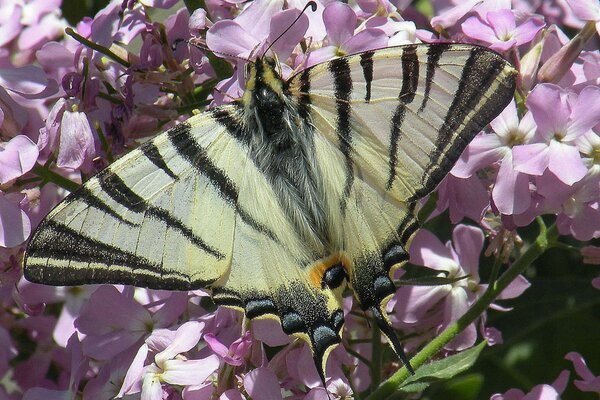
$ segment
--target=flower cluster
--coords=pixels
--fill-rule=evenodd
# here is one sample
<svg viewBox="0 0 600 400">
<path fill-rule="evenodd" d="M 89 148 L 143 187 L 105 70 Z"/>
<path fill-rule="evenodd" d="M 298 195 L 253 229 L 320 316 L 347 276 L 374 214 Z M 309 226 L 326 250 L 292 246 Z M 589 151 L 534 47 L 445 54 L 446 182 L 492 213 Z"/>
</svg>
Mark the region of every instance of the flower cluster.
<svg viewBox="0 0 600 400">
<path fill-rule="evenodd" d="M 515 100 L 469 145 L 453 169 L 421 209 L 429 211 L 429 224 L 414 237 L 410 250 L 410 267 L 426 285 L 404 285 L 410 271 L 396 275 L 399 288 L 387 305 L 391 321 L 411 354 L 456 322 L 495 288 L 497 275 L 517 264 L 523 241 L 518 230 L 535 222 L 555 220 L 558 232 L 575 242 L 600 238 L 600 9 L 597 0 L 536 1 L 508 0 L 426 0 L 433 15 L 404 1 L 358 0 L 354 2 L 318 1 L 316 11 L 301 13 L 305 0 L 254 1 L 216 0 L 201 2 L 206 8 L 187 8 L 178 0 L 113 0 L 96 14 L 71 25 L 61 14 L 62 0 L 4 0 L 0 6 L 0 341 L 0 399 L 187 399 L 351 399 L 373 391 L 399 364 L 381 356 L 381 341 L 350 295 L 344 299 L 344 343 L 329 356 L 324 388 L 307 345 L 284 334 L 279 324 L 272 320 L 245 321 L 240 312 L 214 306 L 205 291 L 167 292 L 111 285 L 64 288 L 33 284 L 23 279 L 21 266 L 27 241 L 47 212 L 83 181 L 147 138 L 190 117 L 195 110 L 240 98 L 244 87 L 244 64 L 268 51 L 277 57 L 284 77 L 331 58 L 373 49 L 411 43 L 461 42 L 486 46 L 502 54 L 520 70 Z M 501 331 L 488 323 L 488 311 L 511 311 L 502 301 L 520 297 L 532 284 L 518 272 L 480 314 L 444 345 L 440 357 L 460 354 L 484 338 L 490 346 L 503 342 Z M 492 395 L 492 399 L 557 399 L 569 383 L 569 372 L 564 370 L 554 382 Z M 566 354 L 580 379 L 572 381 L 579 391 L 600 393 L 600 382 L 579 353 Z M 436 221 L 448 219 L 455 225 L 446 244 L 434 233 Z M 600 264 L 599 247 L 592 244 L 580 250 L 585 262 Z M 495 261 L 483 265 L 482 252 Z M 599 277 L 592 286 L 600 290 Z"/>
</svg>

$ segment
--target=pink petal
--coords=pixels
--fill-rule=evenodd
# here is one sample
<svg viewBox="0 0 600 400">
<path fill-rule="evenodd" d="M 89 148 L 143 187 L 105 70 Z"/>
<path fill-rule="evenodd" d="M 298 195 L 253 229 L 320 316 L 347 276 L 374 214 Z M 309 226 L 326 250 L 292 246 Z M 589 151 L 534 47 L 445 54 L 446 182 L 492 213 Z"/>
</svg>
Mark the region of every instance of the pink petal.
<svg viewBox="0 0 600 400">
<path fill-rule="evenodd" d="M 554 381 L 552 385 L 556 390 L 559 394 L 562 394 L 566 388 L 569 382 L 570 375 L 569 371 L 565 370 L 564 369 Z"/>
<path fill-rule="evenodd" d="M 511 282 L 500 294 L 496 299 L 510 299 L 518 297 L 527 289 L 531 286 L 531 285 L 527 279 L 520 274 L 516 279 Z"/>
<path fill-rule="evenodd" d="M 466 273 L 471 274 L 474 279 L 478 276 L 479 258 L 483 248 L 484 238 L 483 232 L 480 228 L 468 225 L 460 224 L 453 229 L 452 238 L 453 245 L 459 257 L 460 265 Z"/>
<path fill-rule="evenodd" d="M 388 38 L 384 31 L 376 28 L 369 28 L 361 31 L 343 43 L 342 48 L 349 54 L 357 53 L 363 51 L 387 47 Z"/>
<path fill-rule="evenodd" d="M 513 99 L 504 109 L 490 124 L 491 127 L 496 134 L 500 136 L 505 137 L 514 130 L 518 129 L 519 125 L 519 119 L 517 111 L 516 104 Z"/>
<path fill-rule="evenodd" d="M 511 36 L 516 27 L 515 17 L 512 11 L 508 9 L 503 9 L 496 12 L 495 11 L 491 11 L 486 14 L 486 18 L 487 20 L 494 30 L 497 38 L 504 40 L 505 37 Z"/>
<path fill-rule="evenodd" d="M 0 24 L 0 47 L 3 47 L 15 38 L 21 33 L 22 26 L 21 23 L 22 7 L 13 2 L 14 6 L 10 6 L 10 11 L 5 8 L 0 9 L 3 12 L 11 12 L 11 14 L 5 17 Z"/>
<path fill-rule="evenodd" d="M 465 35 L 473 39 L 479 40 L 488 43 L 494 43 L 498 41 L 496 34 L 492 28 L 486 24 L 483 23 L 479 18 L 475 16 L 471 16 L 464 21 L 461 25 L 461 29 Z"/>
<path fill-rule="evenodd" d="M 590 130 L 600 122 L 600 87 L 594 86 L 586 86 L 580 93 L 574 106 L 573 106 L 567 135 L 564 139 L 572 140 Z"/>
<path fill-rule="evenodd" d="M 404 286 L 397 290 L 397 301 L 394 309 L 399 317 L 403 322 L 411 324 L 416 323 L 423 319 L 426 314 L 437 304 L 448 295 L 450 289 L 450 285 L 441 285 L 439 286 Z"/>
<path fill-rule="evenodd" d="M 64 168 L 78 169 L 91 159 L 94 153 L 94 134 L 90 122 L 85 114 L 81 112 L 75 112 L 65 111 L 62 116 L 59 149 L 57 160 L 57 166 Z"/>
<path fill-rule="evenodd" d="M 178 327 L 174 340 L 166 349 L 155 356 L 155 361 L 157 365 L 161 366 L 164 361 L 174 358 L 178 354 L 188 351 L 197 345 L 202 335 L 202 330 L 205 324 L 204 322 L 194 321 L 189 321 Z"/>
<path fill-rule="evenodd" d="M 588 204 L 584 204 L 576 217 L 572 219 L 571 228 L 571 234 L 579 240 L 586 241 L 598 237 L 600 230 L 600 211 L 592 207 Z"/>
<path fill-rule="evenodd" d="M 281 346 L 290 343 L 291 339 L 289 335 L 285 334 L 281 328 L 281 324 L 274 320 L 266 318 L 267 319 L 256 319 L 252 321 L 252 333 L 254 338 L 272 347 Z"/>
<path fill-rule="evenodd" d="M 263 42 L 268 36 L 270 28 L 270 22 L 276 13 L 282 9 L 283 2 L 277 1 L 254 1 L 249 4 L 240 15 L 235 18 L 235 22 L 241 26 L 246 31 L 255 38 Z"/>
<path fill-rule="evenodd" d="M 216 23 L 207 31 L 206 42 L 209 48 L 216 53 L 224 56 L 228 55 L 248 59 L 253 51 L 257 50 L 260 41 L 242 28 L 239 24 L 232 20 L 221 20 Z"/>
<path fill-rule="evenodd" d="M 537 143 L 533 144 L 529 144 L 514 146 L 512 149 L 513 165 L 515 170 L 527 174 L 541 176 L 548 167 L 549 161 L 549 147 L 544 143 Z"/>
<path fill-rule="evenodd" d="M 508 149 L 501 142 L 499 136 L 489 134 L 477 135 L 463 153 L 451 171 L 452 175 L 462 178 L 468 178 L 479 170 L 492 164 L 502 158 Z"/>
<path fill-rule="evenodd" d="M 330 44 L 336 45 L 337 47 L 341 47 L 343 43 L 353 36 L 357 21 L 357 17 L 351 7 L 346 4 L 339 2 L 331 2 L 326 7 L 323 13 L 323 18 Z"/>
<path fill-rule="evenodd" d="M 536 386 L 526 395 L 521 400 L 560 400 L 560 396 L 558 392 L 557 392 L 555 388 L 547 384 L 542 384 Z"/>
<path fill-rule="evenodd" d="M 529 19 L 524 23 L 520 25 L 513 31 L 512 38 L 516 40 L 516 44 L 519 46 L 523 44 L 527 43 L 533 40 L 537 34 L 545 25 L 544 21 L 542 19 L 533 17 Z"/>
<path fill-rule="evenodd" d="M 219 397 L 219 400 L 245 400 L 237 389 L 230 389 L 226 391 Z"/>
<path fill-rule="evenodd" d="M 281 400 L 282 398 L 280 385 L 274 372 L 268 368 L 262 367 L 250 371 L 244 378 L 244 386 L 249 395 L 254 399 L 269 400 Z"/>
<path fill-rule="evenodd" d="M 215 355 L 211 355 L 205 358 L 196 360 L 167 360 L 164 364 L 164 371 L 162 374 L 162 379 L 168 383 L 178 385 L 202 385 L 219 367 L 220 363 L 219 358 Z"/>
<path fill-rule="evenodd" d="M 299 14 L 301 10 L 295 9 L 289 9 L 277 13 L 271 20 L 268 42 L 271 43 L 278 38 L 281 33 L 290 28 L 285 34 L 275 42 L 271 48 L 278 56 L 281 62 L 287 60 L 298 43 L 303 39 L 309 24 L 309 20 L 305 13 L 292 25 L 291 25 Z"/>
<path fill-rule="evenodd" d="M 20 94 L 31 95 L 39 94 L 45 90 L 48 85 L 48 80 L 45 73 L 41 68 L 31 65 L 27 65 L 19 68 L 7 69 L 0 69 L 0 86 Z"/>
<path fill-rule="evenodd" d="M 548 141 L 551 140 L 555 133 L 561 131 L 568 126 L 568 122 L 571 111 L 563 96 L 563 91 L 558 85 L 544 83 L 537 85 L 527 98 L 527 107 L 531 112 L 538 128 L 537 134 Z"/>
<path fill-rule="evenodd" d="M 29 218 L 25 212 L 20 208 L 19 204 L 9 201 L 0 191 L 0 246 L 8 248 L 17 246 L 24 242 L 31 235 L 31 224 Z"/>
<path fill-rule="evenodd" d="M 77 321 L 77 328 L 84 333 L 88 335 L 93 334 L 95 335 L 112 332 L 116 329 L 126 329 L 134 331 L 146 332 L 148 326 L 152 326 L 152 321 L 149 313 L 143 306 L 132 299 L 127 297 L 121 293 L 112 285 L 102 285 L 91 296 L 81 316 Z M 114 312 L 119 309 L 119 313 Z"/>
<path fill-rule="evenodd" d="M 148 346 L 144 343 L 139 349 L 129 367 L 125 376 L 117 397 L 122 397 L 127 394 L 135 393 L 134 389 L 141 381 L 144 370 L 144 364 L 146 360 L 148 353 Z"/>
<path fill-rule="evenodd" d="M 30 140 L 27 136 L 19 135 L 14 137 L 6 144 L 4 148 L 0 147 L 0 183 L 5 183 L 11 180 L 19 177 L 30 171 L 36 163 L 39 153 L 37 145 Z"/>
<path fill-rule="evenodd" d="M 468 301 L 466 291 L 462 288 L 454 288 L 446 299 L 444 306 L 444 327 L 455 321 L 459 318 L 464 315 L 468 308 Z M 473 346 L 477 338 L 477 331 L 475 324 L 471 324 L 443 348 L 451 350 L 456 350 L 460 351 Z"/>
<path fill-rule="evenodd" d="M 580 19 L 586 21 L 596 21 L 600 20 L 600 6 L 597 0 L 566 0 L 568 4 L 571 8 L 576 16 Z"/>
<path fill-rule="evenodd" d="M 579 151 L 577 147 L 567 144 L 558 142 L 553 140 L 550 144 L 549 151 L 549 170 L 553 172 L 559 179 L 567 184 L 571 185 L 580 180 L 586 175 L 587 169 L 582 160 Z"/>
<path fill-rule="evenodd" d="M 215 354 L 220 355 L 218 356 L 224 357 L 228 356 L 229 349 L 217 339 L 215 335 L 211 333 L 206 333 L 204 336 L 204 340 Z"/>
<path fill-rule="evenodd" d="M 529 207 L 531 199 L 531 194 L 529 188 L 529 178 L 528 176 L 513 169 L 512 157 L 509 152 L 501 163 L 496 182 L 492 191 L 492 197 L 496 206 L 501 213 L 506 215 L 519 214 L 527 210 Z"/>
<path fill-rule="evenodd" d="M 321 48 L 320 48 L 310 52 L 307 56 L 304 65 L 308 67 L 324 62 L 336 57 L 336 53 L 338 49 L 336 46 L 326 46 Z"/>
<path fill-rule="evenodd" d="M 425 229 L 421 229 L 416 235 L 411 244 L 410 251 L 410 262 L 414 264 L 421 265 L 438 270 L 446 271 L 455 269 L 456 261 L 453 259 L 451 251 L 443 245 L 439 239 L 429 231 Z"/>
</svg>

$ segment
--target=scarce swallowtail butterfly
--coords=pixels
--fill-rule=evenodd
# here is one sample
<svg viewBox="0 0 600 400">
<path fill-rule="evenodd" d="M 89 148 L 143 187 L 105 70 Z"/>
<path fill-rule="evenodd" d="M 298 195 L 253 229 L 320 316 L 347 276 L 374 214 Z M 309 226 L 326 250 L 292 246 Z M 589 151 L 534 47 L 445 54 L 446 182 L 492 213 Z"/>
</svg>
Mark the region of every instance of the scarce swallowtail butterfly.
<svg viewBox="0 0 600 400">
<path fill-rule="evenodd" d="M 149 141 L 107 167 L 66 198 L 39 225 L 28 246 L 25 258 L 25 276 L 29 281 L 51 285 L 122 284 L 165 290 L 209 289 L 216 304 L 242 310 L 248 318 L 275 318 L 286 332 L 308 341 L 322 380 L 329 352 L 339 343 L 343 324 L 342 293 L 348 283 L 362 308 L 369 311 L 401 360 L 412 370 L 384 309 L 396 288 L 389 276 L 408 258 L 407 250 L 418 227 L 415 212 L 417 201 L 435 189 L 473 137 L 498 115 L 513 97 L 517 71 L 499 55 L 482 47 L 459 44 L 417 44 L 386 48 L 342 57 L 307 68 L 284 81 L 274 60 L 265 55 L 248 64 L 245 91 L 240 100 L 214 108 L 193 117 Z"/>
</svg>

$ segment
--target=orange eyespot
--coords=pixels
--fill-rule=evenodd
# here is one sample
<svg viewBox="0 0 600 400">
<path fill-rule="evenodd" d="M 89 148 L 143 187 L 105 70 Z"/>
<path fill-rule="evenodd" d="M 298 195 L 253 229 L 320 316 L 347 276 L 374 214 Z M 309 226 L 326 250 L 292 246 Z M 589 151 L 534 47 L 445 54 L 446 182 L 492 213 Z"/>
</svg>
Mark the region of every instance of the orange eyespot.
<svg viewBox="0 0 600 400">
<path fill-rule="evenodd" d="M 345 276 L 349 276 L 351 268 L 351 265 L 347 257 L 340 254 L 336 254 L 315 263 L 311 268 L 309 274 L 309 280 L 314 287 L 322 289 L 327 282 L 324 282 L 324 278 L 329 270 L 340 264 L 344 271 L 345 271 Z M 338 277 L 333 279 L 341 284 L 341 282 Z M 339 284 L 331 288 L 332 289 L 340 285 Z M 341 272 L 342 277 L 344 272 Z"/>
</svg>

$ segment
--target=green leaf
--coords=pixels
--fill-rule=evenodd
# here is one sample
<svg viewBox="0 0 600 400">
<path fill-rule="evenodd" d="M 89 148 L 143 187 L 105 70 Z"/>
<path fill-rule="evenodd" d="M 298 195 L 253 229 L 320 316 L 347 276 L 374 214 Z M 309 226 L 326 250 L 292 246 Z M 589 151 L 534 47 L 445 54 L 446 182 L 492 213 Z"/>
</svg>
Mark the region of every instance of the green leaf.
<svg viewBox="0 0 600 400">
<path fill-rule="evenodd" d="M 449 379 L 469 369 L 475 362 L 483 349 L 488 343 L 484 341 L 478 345 L 470 349 L 434 362 L 428 363 L 417 370 L 415 375 L 411 376 L 405 380 L 402 386 L 397 389 L 400 391 L 409 393 L 412 392 L 421 392 L 426 389 L 429 385 L 437 381 Z"/>
</svg>

